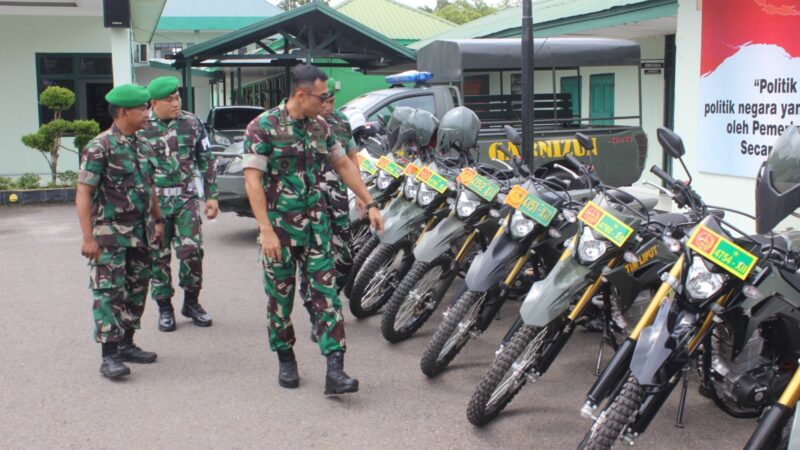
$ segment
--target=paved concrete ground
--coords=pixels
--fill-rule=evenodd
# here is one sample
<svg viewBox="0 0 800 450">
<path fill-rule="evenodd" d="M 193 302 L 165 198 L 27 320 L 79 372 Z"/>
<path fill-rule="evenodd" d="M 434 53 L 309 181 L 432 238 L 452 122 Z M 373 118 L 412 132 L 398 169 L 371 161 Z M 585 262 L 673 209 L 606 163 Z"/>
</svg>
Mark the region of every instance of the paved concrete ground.
<svg viewBox="0 0 800 450">
<path fill-rule="evenodd" d="M 586 391 L 592 385 L 598 335 L 578 331 L 560 358 L 538 384 L 526 386 L 499 419 L 483 429 L 475 429 L 464 418 L 468 398 L 491 360 L 496 345 L 512 321 L 518 304 L 508 304 L 499 321 L 461 353 L 446 373 L 430 381 L 418 370 L 419 358 L 441 317 L 438 313 L 412 340 L 390 346 L 380 337 L 380 317 L 357 321 L 347 313 L 347 371 L 361 380 L 361 392 L 337 398 L 324 398 L 324 359 L 306 337 L 310 328 L 303 308 L 294 313 L 299 335 L 298 352 L 301 388 L 289 391 L 276 385 L 277 359 L 267 349 L 265 327 L 265 300 L 258 272 L 254 222 L 226 214 L 205 224 L 206 254 L 206 286 L 200 299 L 214 318 L 213 328 L 201 329 L 180 317 L 178 331 L 168 334 L 156 331 L 156 307 L 148 302 L 143 328 L 137 335 L 137 344 L 160 355 L 156 364 L 132 366 L 133 373 L 124 382 L 111 382 L 99 376 L 99 346 L 93 343 L 88 269 L 79 252 L 80 237 L 72 205 L 0 209 L 0 448 L 384 448 L 575 448 L 590 424 L 577 414 Z M 755 425 L 753 420 L 733 420 L 696 393 L 696 383 L 690 391 L 686 429 L 673 427 L 678 395 L 674 396 L 637 446 L 649 449 L 741 448 Z"/>
</svg>

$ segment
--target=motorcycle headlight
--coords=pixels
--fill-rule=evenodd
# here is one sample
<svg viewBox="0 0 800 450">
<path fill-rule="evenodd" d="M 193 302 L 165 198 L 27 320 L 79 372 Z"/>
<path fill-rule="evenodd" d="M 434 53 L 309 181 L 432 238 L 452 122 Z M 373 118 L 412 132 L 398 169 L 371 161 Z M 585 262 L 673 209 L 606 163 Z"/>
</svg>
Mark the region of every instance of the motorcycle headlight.
<svg viewBox="0 0 800 450">
<path fill-rule="evenodd" d="M 418 191 L 417 200 L 420 206 L 426 207 L 432 203 L 436 197 L 438 193 L 426 185 L 421 185 Z"/>
<path fill-rule="evenodd" d="M 535 222 L 533 220 L 526 218 L 520 211 L 516 211 L 512 216 L 510 226 L 510 230 L 512 237 L 519 239 L 523 238 L 532 232 L 535 226 Z"/>
<path fill-rule="evenodd" d="M 578 245 L 578 255 L 582 261 L 590 263 L 598 260 L 607 252 L 610 243 L 605 240 L 596 238 L 593 233 L 591 228 L 587 227 L 584 227 Z"/>
<path fill-rule="evenodd" d="M 456 211 L 459 218 L 465 219 L 472 215 L 477 209 L 480 204 L 480 202 L 475 195 L 467 191 L 460 191 L 456 204 Z"/>
<path fill-rule="evenodd" d="M 376 184 L 378 189 L 382 191 L 386 190 L 391 184 L 393 179 L 389 174 L 382 170 L 378 172 Z"/>
<path fill-rule="evenodd" d="M 720 290 L 728 277 L 726 274 L 714 273 L 708 270 L 702 258 L 698 256 L 694 256 L 687 275 L 686 290 L 690 298 L 700 300 L 708 299 Z"/>
<path fill-rule="evenodd" d="M 412 201 L 416 199 L 420 184 L 414 177 L 410 176 L 406 178 L 403 191 L 405 198 Z"/>
<path fill-rule="evenodd" d="M 214 136 L 214 141 L 219 144 L 224 145 L 231 145 L 231 141 L 226 137 L 224 135 L 216 134 Z"/>
</svg>

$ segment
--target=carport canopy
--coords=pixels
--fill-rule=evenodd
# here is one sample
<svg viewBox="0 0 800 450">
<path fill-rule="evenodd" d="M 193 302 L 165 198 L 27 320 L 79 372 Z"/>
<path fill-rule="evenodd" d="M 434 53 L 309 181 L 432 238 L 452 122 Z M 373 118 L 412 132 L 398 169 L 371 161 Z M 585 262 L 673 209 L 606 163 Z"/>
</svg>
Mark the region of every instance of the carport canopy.
<svg viewBox="0 0 800 450">
<path fill-rule="evenodd" d="M 283 67 L 288 68 L 300 63 L 313 61 L 316 65 L 326 67 L 355 67 L 367 72 L 415 63 L 415 52 L 325 5 L 316 1 L 307 4 L 230 33 L 187 48 L 176 54 L 173 66 L 182 70 L 184 86 L 191 86 L 191 67 Z M 252 45 L 259 47 L 262 51 L 257 54 L 238 54 L 238 49 Z M 187 89 L 187 105 L 192 109 L 191 89 Z"/>
</svg>

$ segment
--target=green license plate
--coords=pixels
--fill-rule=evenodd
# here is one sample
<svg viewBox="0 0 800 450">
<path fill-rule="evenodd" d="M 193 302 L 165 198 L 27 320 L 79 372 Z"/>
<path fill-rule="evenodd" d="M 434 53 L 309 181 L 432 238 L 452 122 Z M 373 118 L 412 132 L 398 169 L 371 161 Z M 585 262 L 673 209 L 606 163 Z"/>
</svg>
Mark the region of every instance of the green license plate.
<svg viewBox="0 0 800 450">
<path fill-rule="evenodd" d="M 404 168 L 399 164 L 393 161 L 385 156 L 381 156 L 377 163 L 378 167 L 388 173 L 394 178 L 398 178 L 404 173 Z"/>
<path fill-rule="evenodd" d="M 368 156 L 363 155 L 359 153 L 357 154 L 357 158 L 359 162 L 359 169 L 372 175 L 373 175 L 377 172 L 378 168 L 374 159 Z"/>
<path fill-rule="evenodd" d="M 689 240 L 688 246 L 719 266 L 744 281 L 750 273 L 757 261 L 757 257 L 751 254 L 724 237 L 714 231 L 703 225 L 698 225 Z"/>
<path fill-rule="evenodd" d="M 620 248 L 633 233 L 633 229 L 593 202 L 589 201 L 580 212 L 578 216 L 580 220 Z"/>
<path fill-rule="evenodd" d="M 437 173 L 432 171 L 428 167 L 424 167 L 416 175 L 417 179 L 424 183 L 435 190 L 440 193 L 444 193 L 448 187 L 448 183 L 446 179 Z"/>
<path fill-rule="evenodd" d="M 487 201 L 491 201 L 496 197 L 500 190 L 499 186 L 498 186 L 482 176 L 477 174 L 475 170 L 470 168 L 466 168 L 461 172 L 457 178 L 457 181 Z"/>
<path fill-rule="evenodd" d="M 558 210 L 541 199 L 531 194 L 521 186 L 516 185 L 509 192 L 505 199 L 505 203 L 517 209 L 524 215 L 534 220 L 544 226 L 548 226 L 556 215 Z"/>
</svg>

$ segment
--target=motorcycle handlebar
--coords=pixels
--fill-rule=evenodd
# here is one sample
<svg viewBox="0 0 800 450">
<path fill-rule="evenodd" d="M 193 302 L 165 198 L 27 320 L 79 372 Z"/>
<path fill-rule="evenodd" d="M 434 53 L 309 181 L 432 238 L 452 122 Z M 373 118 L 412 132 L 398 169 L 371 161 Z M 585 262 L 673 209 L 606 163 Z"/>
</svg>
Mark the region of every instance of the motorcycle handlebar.
<svg viewBox="0 0 800 450">
<path fill-rule="evenodd" d="M 649 171 L 654 174 L 660 178 L 671 188 L 678 182 L 675 179 L 661 168 L 655 165 L 653 165 Z"/>
</svg>

